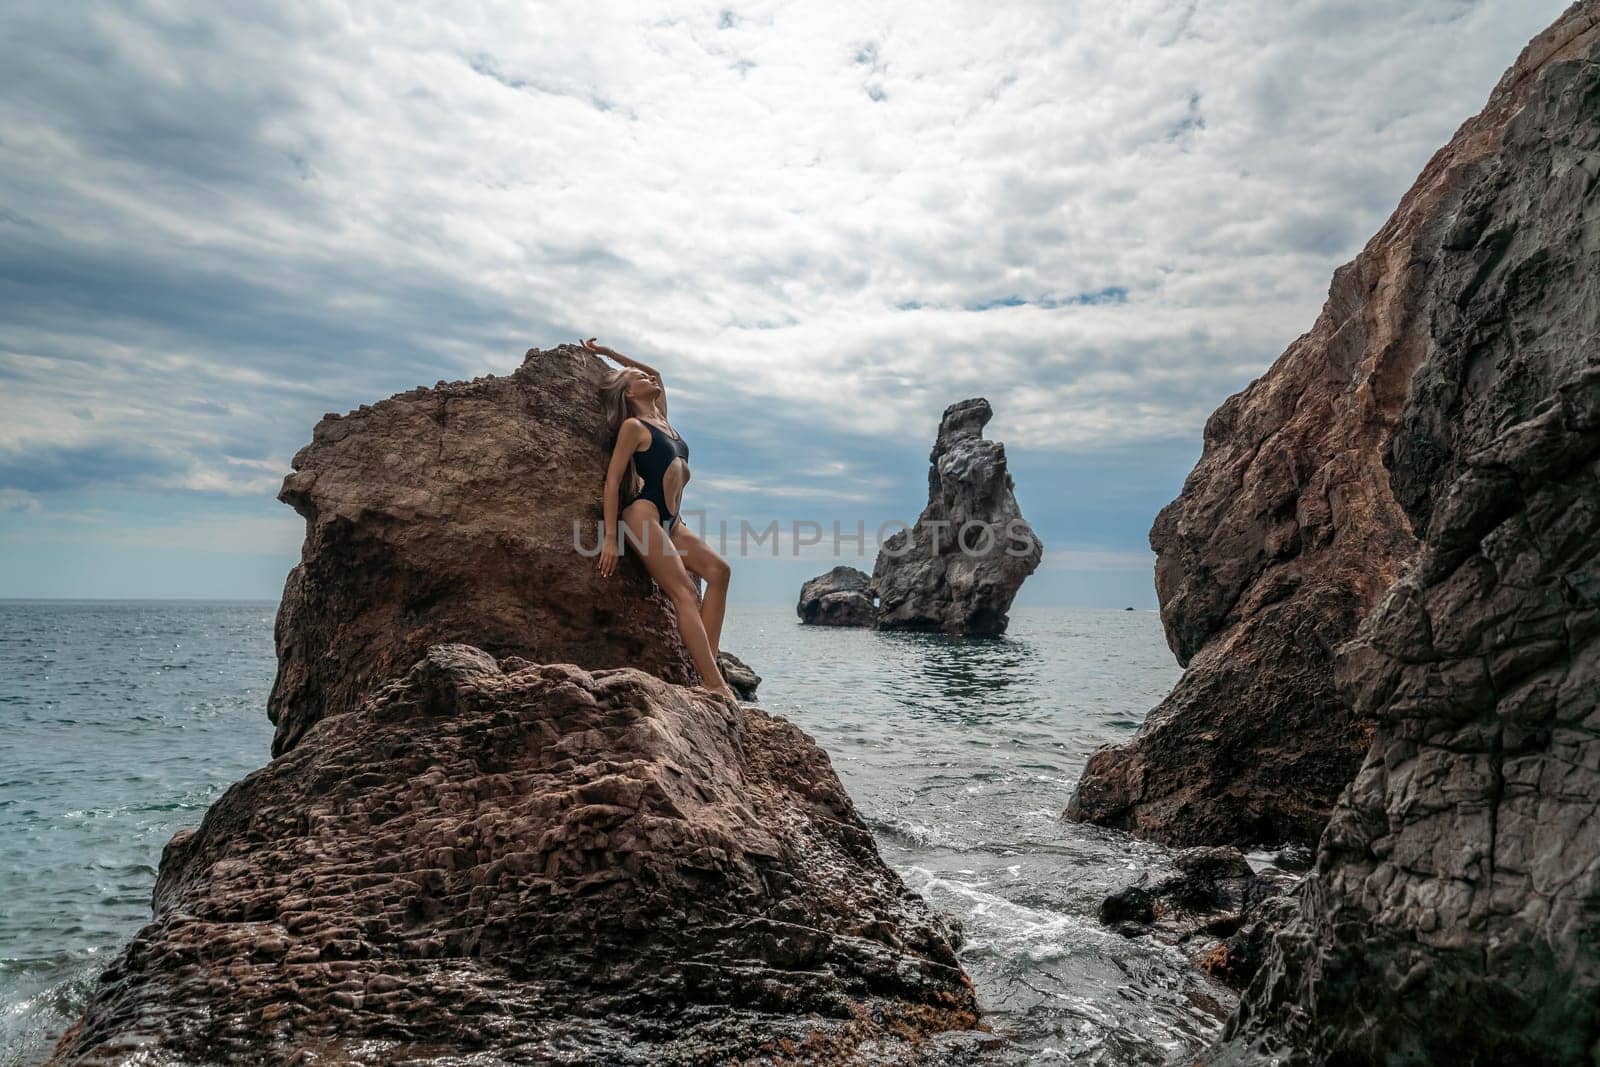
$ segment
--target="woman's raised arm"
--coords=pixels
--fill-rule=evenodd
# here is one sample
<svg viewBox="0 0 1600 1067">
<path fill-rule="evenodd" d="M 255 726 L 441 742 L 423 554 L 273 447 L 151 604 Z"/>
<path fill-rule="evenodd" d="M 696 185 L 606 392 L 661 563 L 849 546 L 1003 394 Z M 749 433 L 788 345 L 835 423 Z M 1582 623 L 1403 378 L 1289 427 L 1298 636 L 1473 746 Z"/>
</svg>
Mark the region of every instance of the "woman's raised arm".
<svg viewBox="0 0 1600 1067">
<path fill-rule="evenodd" d="M 659 403 L 662 415 L 667 416 L 667 402 L 664 382 L 659 372 L 649 365 L 620 353 L 610 347 L 596 344 L 596 338 L 590 338 L 579 342 L 585 349 L 598 355 L 606 356 L 625 366 L 634 368 L 643 372 L 655 381 L 660 390 Z"/>
<path fill-rule="evenodd" d="M 653 367 L 625 355 L 607 346 L 595 344 L 595 338 L 590 338 L 581 342 L 582 346 L 587 350 L 600 355 L 608 356 L 622 365 L 635 368 L 644 372 L 651 377 L 660 380 L 660 375 Z"/>
</svg>

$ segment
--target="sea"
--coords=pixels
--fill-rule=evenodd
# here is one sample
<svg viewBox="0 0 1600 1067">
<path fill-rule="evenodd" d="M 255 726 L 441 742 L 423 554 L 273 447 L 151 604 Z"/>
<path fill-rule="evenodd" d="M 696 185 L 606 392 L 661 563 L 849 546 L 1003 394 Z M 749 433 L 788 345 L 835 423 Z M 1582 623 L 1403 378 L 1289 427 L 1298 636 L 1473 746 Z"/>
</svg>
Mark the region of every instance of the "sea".
<svg viewBox="0 0 1600 1067">
<path fill-rule="evenodd" d="M 1103 896 L 1146 875 L 1158 879 L 1171 871 L 1171 852 L 1117 833 L 1060 818 L 1086 759 L 1097 746 L 1127 739 L 1180 676 L 1155 612 L 1021 608 L 1003 639 L 974 639 L 800 626 L 791 607 L 730 607 L 722 643 L 763 676 L 757 704 L 796 723 L 824 746 L 888 862 L 910 887 L 959 921 L 964 937 L 961 955 L 991 1027 L 1006 1040 L 997 1063 L 1137 1065 L 1183 1062 L 1217 1034 L 1236 1000 L 1227 989 L 1193 968 L 1176 948 L 1148 938 L 1127 940 L 1095 920 Z M 150 915 L 150 899 L 162 847 L 176 831 L 196 824 L 225 787 L 269 760 L 271 731 L 264 708 L 275 670 L 272 602 L 0 602 L 0 1065 L 38 1063 L 83 1007 L 99 973 Z"/>
</svg>

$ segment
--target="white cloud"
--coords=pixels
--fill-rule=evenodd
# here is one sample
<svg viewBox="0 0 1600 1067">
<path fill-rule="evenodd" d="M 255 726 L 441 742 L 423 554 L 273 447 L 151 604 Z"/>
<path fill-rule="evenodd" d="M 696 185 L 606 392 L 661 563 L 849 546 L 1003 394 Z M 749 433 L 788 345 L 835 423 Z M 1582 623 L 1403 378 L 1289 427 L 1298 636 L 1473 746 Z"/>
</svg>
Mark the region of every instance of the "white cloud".
<svg viewBox="0 0 1600 1067">
<path fill-rule="evenodd" d="M 1198 436 L 1204 416 L 1311 323 L 1332 270 L 1376 229 L 1425 160 L 1482 101 L 1523 42 L 1560 12 L 1562 2 L 1222 2 L 801 4 L 517 3 L 492 0 L 423 6 L 359 0 L 344 4 L 258 6 L 250 16 L 205 3 L 161 3 L 119 9 L 17 8 L 0 16 L 2 236 L 26 242 L 34 295 L 0 308 L 1 454 L 131 447 L 154 455 L 144 476 L 164 485 L 263 493 L 318 415 L 423 381 L 509 369 L 525 344 L 552 345 L 581 330 L 660 362 L 679 380 L 687 420 L 704 425 L 751 405 L 824 431 L 924 438 L 945 403 L 981 392 L 996 403 L 995 435 L 1018 447 L 1065 450 Z"/>
</svg>

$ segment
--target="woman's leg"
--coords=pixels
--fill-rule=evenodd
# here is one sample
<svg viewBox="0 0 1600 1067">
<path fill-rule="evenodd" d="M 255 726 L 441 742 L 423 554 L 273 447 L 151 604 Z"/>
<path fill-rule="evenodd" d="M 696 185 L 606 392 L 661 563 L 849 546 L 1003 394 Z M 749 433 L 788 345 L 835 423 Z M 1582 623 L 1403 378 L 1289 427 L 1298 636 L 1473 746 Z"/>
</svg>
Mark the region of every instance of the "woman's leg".
<svg viewBox="0 0 1600 1067">
<path fill-rule="evenodd" d="M 681 637 L 706 688 L 735 697 L 716 664 L 716 654 L 709 641 L 698 611 L 698 598 L 683 561 L 660 524 L 654 504 L 647 501 L 635 501 L 623 510 L 622 519 L 632 534 L 626 545 L 640 552 L 648 572 L 674 605 Z"/>
<path fill-rule="evenodd" d="M 731 578 L 731 569 L 728 563 L 684 523 L 679 521 L 671 533 L 672 544 L 683 554 L 680 558 L 687 570 L 700 576 L 707 584 L 699 608 L 699 613 L 713 656 L 720 650 L 720 634 L 724 620 L 727 596 Z"/>
</svg>

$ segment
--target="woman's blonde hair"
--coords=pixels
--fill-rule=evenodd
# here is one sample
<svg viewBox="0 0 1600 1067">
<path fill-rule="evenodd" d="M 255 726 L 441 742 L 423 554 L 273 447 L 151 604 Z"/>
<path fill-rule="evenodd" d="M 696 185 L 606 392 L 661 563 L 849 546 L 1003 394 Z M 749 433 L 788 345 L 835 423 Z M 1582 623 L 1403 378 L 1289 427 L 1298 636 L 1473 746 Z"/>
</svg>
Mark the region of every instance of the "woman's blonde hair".
<svg viewBox="0 0 1600 1067">
<path fill-rule="evenodd" d="M 602 407 L 608 422 L 610 448 L 614 450 L 621 425 L 633 415 L 626 396 L 630 384 L 630 376 L 626 370 L 616 370 L 606 381 L 601 388 Z M 619 490 L 618 513 L 637 496 L 642 483 L 631 456 Z"/>
</svg>

